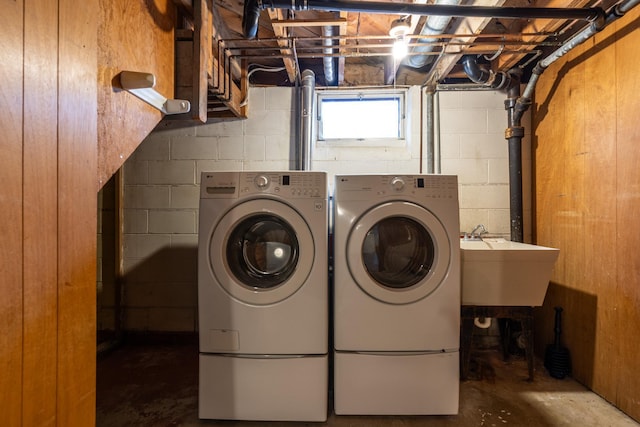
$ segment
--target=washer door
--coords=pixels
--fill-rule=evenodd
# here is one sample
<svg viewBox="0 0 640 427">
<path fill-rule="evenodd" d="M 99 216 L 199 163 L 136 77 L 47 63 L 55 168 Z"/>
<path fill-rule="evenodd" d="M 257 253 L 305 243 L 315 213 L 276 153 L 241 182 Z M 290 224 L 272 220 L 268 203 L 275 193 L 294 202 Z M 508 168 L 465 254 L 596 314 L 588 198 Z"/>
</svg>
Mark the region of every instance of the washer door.
<svg viewBox="0 0 640 427">
<path fill-rule="evenodd" d="M 235 206 L 217 223 L 211 237 L 209 248 L 209 258 L 212 271 L 218 282 L 228 294 L 239 300 L 250 304 L 261 305 L 276 303 L 294 294 L 305 282 L 310 273 L 315 255 L 312 234 L 306 222 L 295 210 L 285 204 L 271 200 L 252 200 Z"/>
<path fill-rule="evenodd" d="M 347 241 L 347 262 L 351 275 L 362 289 L 371 296 L 381 301 L 394 304 L 405 304 L 417 301 L 431 294 L 442 282 L 448 272 L 450 264 L 450 244 L 446 231 L 441 223 L 430 211 L 415 204 L 407 202 L 389 202 L 375 207 L 363 215 L 352 229 Z"/>
</svg>

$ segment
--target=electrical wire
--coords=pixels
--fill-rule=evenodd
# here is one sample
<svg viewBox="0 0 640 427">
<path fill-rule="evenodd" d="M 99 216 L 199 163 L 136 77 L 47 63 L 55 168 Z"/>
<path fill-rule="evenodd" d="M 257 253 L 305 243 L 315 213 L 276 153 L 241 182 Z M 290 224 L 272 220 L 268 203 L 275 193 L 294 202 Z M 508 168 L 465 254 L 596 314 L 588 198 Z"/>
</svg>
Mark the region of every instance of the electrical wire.
<svg viewBox="0 0 640 427">
<path fill-rule="evenodd" d="M 286 67 L 277 67 L 265 66 L 262 66 L 251 69 L 247 74 L 247 78 L 246 76 L 247 82 L 253 73 L 257 71 L 274 72 L 278 72 L 286 70 Z M 242 107 L 246 106 L 248 103 L 249 95 L 249 91 L 247 88 L 247 92 L 246 96 L 239 106 Z M 254 64 L 250 64 L 250 66 L 252 65 Z"/>
</svg>

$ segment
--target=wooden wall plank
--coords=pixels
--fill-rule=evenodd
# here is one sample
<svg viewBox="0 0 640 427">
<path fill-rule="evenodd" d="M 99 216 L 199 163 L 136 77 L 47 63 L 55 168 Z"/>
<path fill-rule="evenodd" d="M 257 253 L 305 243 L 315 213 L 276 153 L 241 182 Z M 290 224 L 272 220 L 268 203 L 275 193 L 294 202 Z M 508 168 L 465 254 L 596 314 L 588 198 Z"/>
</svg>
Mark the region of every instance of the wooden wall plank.
<svg viewBox="0 0 640 427">
<path fill-rule="evenodd" d="M 611 355 L 618 353 L 614 335 L 607 332 L 619 330 L 617 317 L 610 308 L 615 306 L 615 276 L 616 252 L 615 248 L 616 218 L 616 205 L 610 202 L 612 195 L 616 193 L 616 177 L 614 173 L 602 173 L 616 167 L 616 104 L 611 92 L 616 83 L 616 73 L 611 72 L 611 64 L 615 62 L 615 49 L 605 49 L 606 41 L 615 32 L 613 28 L 609 28 L 597 34 L 588 44 L 585 54 L 589 54 L 589 65 L 586 69 L 585 84 L 588 88 L 584 106 L 588 119 L 585 124 L 585 185 L 588 190 L 585 194 L 585 228 L 584 233 L 585 259 L 598 259 L 599 262 L 585 263 L 584 268 L 584 277 L 587 284 L 586 291 L 597 296 L 597 308 L 595 312 L 595 319 L 585 319 L 585 325 L 594 325 L 592 336 L 593 343 L 591 364 L 592 368 L 592 380 L 586 383 L 604 395 L 614 396 L 619 372 L 611 373 L 618 367 L 608 365 Z"/>
<path fill-rule="evenodd" d="M 617 251 L 617 274 L 616 311 L 618 319 L 619 331 L 617 346 L 619 352 L 618 377 L 615 402 L 620 409 L 640 420 L 640 386 L 637 380 L 640 366 L 640 258 L 637 254 L 640 239 L 634 231 L 637 227 L 640 213 L 640 129 L 638 122 L 640 79 L 638 72 L 638 59 L 640 55 L 640 37 L 638 29 L 640 21 L 640 11 L 638 6 L 617 24 L 616 55 L 615 61 L 616 75 L 615 95 L 617 115 L 616 121 L 617 139 L 616 177 L 618 186 L 616 205 L 617 225 L 616 245 Z"/>
<path fill-rule="evenodd" d="M 58 132 L 58 350 L 58 392 L 57 405 L 58 425 L 67 427 L 95 425 L 96 303 L 96 273 L 97 173 L 97 46 L 98 0 L 78 2 L 71 0 L 59 0 L 59 64 L 58 85 L 59 89 Z"/>
<path fill-rule="evenodd" d="M 542 76 L 535 95 L 536 107 L 535 113 L 536 221 L 537 243 L 560 248 L 561 252 L 543 308 L 538 314 L 536 324 L 538 351 L 551 342 L 554 305 L 564 306 L 563 340 L 572 352 L 573 376 L 635 419 L 640 421 L 640 384 L 635 380 L 640 369 L 640 260 L 636 255 L 640 237 L 635 231 L 640 213 L 640 130 L 636 118 L 640 103 L 640 78 L 637 72 L 637 59 L 640 54 L 640 8 L 624 17 L 550 67 Z M 544 336 L 541 344 L 538 335 Z"/>
<path fill-rule="evenodd" d="M 0 41 L 0 52 L 2 52 L 2 66 L 0 66 L 0 81 L 4 82 L 0 87 L 0 130 L 0 183 L 0 221 L 2 233 L 0 240 L 0 315 L 2 321 L 2 331 L 0 335 L 0 364 L 2 371 L 0 378 L 0 424 L 8 426 L 21 426 L 22 382 L 22 295 L 23 289 L 22 262 L 22 123 L 23 88 L 21 84 L 23 75 L 23 1 L 3 0 L 0 3 L 0 28 L 4 31 Z"/>
<path fill-rule="evenodd" d="M 118 75 L 122 70 L 148 72 L 156 76 L 156 91 L 168 98 L 174 98 L 174 29 L 176 17 L 176 7 L 172 0 L 99 0 L 99 38 L 98 63 L 99 71 L 98 84 L 99 88 L 98 97 L 99 118 L 98 125 L 98 185 L 103 186 L 154 128 L 162 118 L 162 113 L 129 93 L 118 89 L 119 85 Z"/>
<path fill-rule="evenodd" d="M 24 53 L 24 114 L 25 118 L 24 137 L 24 282 L 23 419 L 24 426 L 52 426 L 56 423 L 57 327 L 57 182 L 57 97 L 58 7 L 57 1 L 45 0 L 25 0 L 25 28 L 35 30 L 25 30 Z"/>
</svg>

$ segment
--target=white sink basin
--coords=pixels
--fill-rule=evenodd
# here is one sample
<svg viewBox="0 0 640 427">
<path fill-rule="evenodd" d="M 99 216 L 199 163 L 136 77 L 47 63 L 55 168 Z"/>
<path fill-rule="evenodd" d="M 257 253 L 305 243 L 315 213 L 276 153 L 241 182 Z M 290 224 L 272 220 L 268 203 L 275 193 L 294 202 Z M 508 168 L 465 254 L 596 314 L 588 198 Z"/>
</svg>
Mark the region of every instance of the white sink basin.
<svg viewBox="0 0 640 427">
<path fill-rule="evenodd" d="M 462 305 L 495 306 L 542 306 L 554 264 L 560 254 L 558 249 L 510 241 L 498 238 L 499 239 L 468 240 L 460 240 L 462 271 Z"/>
</svg>

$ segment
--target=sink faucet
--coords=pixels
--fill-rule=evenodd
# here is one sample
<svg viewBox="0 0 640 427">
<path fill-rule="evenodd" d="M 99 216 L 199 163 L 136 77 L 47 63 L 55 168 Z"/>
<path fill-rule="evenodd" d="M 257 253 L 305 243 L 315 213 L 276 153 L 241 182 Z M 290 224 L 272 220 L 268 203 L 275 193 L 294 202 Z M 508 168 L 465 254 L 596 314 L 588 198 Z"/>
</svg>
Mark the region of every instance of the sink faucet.
<svg viewBox="0 0 640 427">
<path fill-rule="evenodd" d="M 483 224 L 479 224 L 469 233 L 464 233 L 464 240 L 480 240 L 482 235 L 488 233 L 488 232 Z"/>
<path fill-rule="evenodd" d="M 482 233 L 483 234 L 489 233 L 488 232 L 483 224 L 478 224 L 470 233 L 472 237 L 476 236 L 477 237 L 481 237 Z"/>
</svg>

